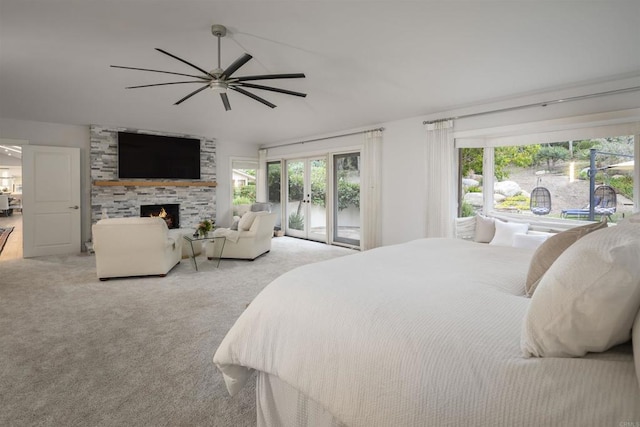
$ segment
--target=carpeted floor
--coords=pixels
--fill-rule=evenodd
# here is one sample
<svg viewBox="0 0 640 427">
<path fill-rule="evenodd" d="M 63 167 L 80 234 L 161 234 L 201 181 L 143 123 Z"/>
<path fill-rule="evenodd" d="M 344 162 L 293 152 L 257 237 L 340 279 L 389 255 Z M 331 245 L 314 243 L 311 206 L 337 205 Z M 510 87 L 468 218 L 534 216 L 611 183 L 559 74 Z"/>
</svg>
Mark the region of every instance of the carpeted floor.
<svg viewBox="0 0 640 427">
<path fill-rule="evenodd" d="M 164 278 L 119 279 L 101 282 L 95 276 L 94 257 L 89 255 L 13 260 L 0 263 L 0 426 L 124 426 L 255 426 L 255 385 L 254 380 L 234 398 L 228 396 L 221 376 L 211 361 L 218 344 L 248 303 L 275 277 L 300 265 L 354 253 L 352 250 L 284 237 L 274 239 L 271 252 L 253 261 L 223 260 L 217 270 L 214 264 L 201 257 L 197 273 L 190 260 L 184 260 Z"/>
<path fill-rule="evenodd" d="M 2 253 L 2 251 L 10 235 L 14 228 L 15 227 L 1 228 L 0 226 L 0 253 Z"/>
</svg>

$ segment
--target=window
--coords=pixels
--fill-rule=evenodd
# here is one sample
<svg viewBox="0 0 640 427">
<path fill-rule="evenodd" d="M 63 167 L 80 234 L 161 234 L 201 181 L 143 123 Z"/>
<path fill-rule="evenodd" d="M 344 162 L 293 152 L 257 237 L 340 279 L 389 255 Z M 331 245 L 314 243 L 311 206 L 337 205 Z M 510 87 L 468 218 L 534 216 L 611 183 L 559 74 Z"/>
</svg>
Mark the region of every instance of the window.
<svg viewBox="0 0 640 427">
<path fill-rule="evenodd" d="M 633 135 L 609 137 L 524 145 L 507 145 L 484 148 L 460 148 L 461 192 L 459 216 L 471 216 L 484 207 L 502 213 L 544 217 L 552 219 L 596 220 L 605 214 L 611 222 L 615 222 L 633 211 L 634 185 L 633 161 L 636 142 Z M 493 158 L 491 162 L 492 181 L 484 185 L 493 189 L 493 203 L 482 196 L 483 185 L 488 179 L 483 172 L 491 153 Z M 615 191 L 615 205 L 604 211 L 598 209 L 605 201 L 599 194 L 609 187 Z M 591 180 L 591 168 L 596 172 Z M 590 213 L 591 203 L 596 211 Z"/>
<path fill-rule="evenodd" d="M 231 159 L 231 176 L 232 190 L 231 188 L 233 211 L 233 215 L 241 215 L 249 209 L 251 204 L 255 203 L 256 199 L 256 177 L 258 165 L 257 160 L 249 160 Z"/>
</svg>

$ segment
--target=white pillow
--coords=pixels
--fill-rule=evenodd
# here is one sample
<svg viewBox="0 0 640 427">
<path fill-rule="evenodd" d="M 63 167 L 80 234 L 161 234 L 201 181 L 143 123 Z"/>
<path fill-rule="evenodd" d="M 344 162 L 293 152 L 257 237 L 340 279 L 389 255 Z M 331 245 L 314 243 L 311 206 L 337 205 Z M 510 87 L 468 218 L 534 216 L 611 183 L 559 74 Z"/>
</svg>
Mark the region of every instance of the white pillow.
<svg viewBox="0 0 640 427">
<path fill-rule="evenodd" d="M 489 244 L 493 245 L 506 246 L 513 246 L 514 236 L 517 233 L 526 234 L 529 227 L 529 223 L 519 223 L 509 222 L 495 221 L 495 226 L 496 230 L 493 238 Z"/>
<path fill-rule="evenodd" d="M 238 224 L 238 230 L 243 231 L 248 231 L 251 227 L 254 221 L 256 216 L 256 212 L 248 211 L 240 218 L 240 220 Z"/>
<path fill-rule="evenodd" d="M 513 247 L 518 248 L 536 249 L 550 236 L 543 234 L 533 234 L 515 233 L 513 237 Z"/>
<path fill-rule="evenodd" d="M 543 276 L 531 299 L 522 327 L 521 348 L 525 357 L 567 357 L 582 356 L 589 352 L 600 352 L 630 340 L 632 325 L 640 307 L 640 224 L 633 226 L 604 228 L 590 233 L 576 241 L 562 253 Z"/>
</svg>

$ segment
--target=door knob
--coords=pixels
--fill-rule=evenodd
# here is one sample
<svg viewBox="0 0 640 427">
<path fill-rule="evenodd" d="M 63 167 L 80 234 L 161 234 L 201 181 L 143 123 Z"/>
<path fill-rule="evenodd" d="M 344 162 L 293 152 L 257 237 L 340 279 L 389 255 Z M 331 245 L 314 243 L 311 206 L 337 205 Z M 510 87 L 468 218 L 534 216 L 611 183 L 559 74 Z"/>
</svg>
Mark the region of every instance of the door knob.
<svg viewBox="0 0 640 427">
<path fill-rule="evenodd" d="M 69 207 L 69 209 L 73 209 L 75 210 L 79 209 L 79 206 L 76 205 L 74 206 Z"/>
</svg>

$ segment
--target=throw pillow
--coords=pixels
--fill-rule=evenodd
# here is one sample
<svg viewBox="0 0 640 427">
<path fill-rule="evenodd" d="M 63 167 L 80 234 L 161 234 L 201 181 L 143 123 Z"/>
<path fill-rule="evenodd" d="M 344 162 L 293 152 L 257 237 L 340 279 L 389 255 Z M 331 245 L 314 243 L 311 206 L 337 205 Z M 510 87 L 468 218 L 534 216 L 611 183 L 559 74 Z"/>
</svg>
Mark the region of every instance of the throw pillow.
<svg viewBox="0 0 640 427">
<path fill-rule="evenodd" d="M 640 233 L 640 225 L 623 227 L 612 227 L 595 231 L 580 239 L 563 252 L 544 275 L 529 305 L 522 327 L 521 348 L 526 357 L 580 357 L 589 352 L 601 352 L 630 340 L 632 326 L 640 308 Z"/>
<path fill-rule="evenodd" d="M 474 241 L 480 243 L 489 243 L 493 238 L 495 234 L 495 222 L 494 218 L 486 217 L 478 214 L 476 217 Z"/>
<path fill-rule="evenodd" d="M 594 231 L 607 227 L 606 221 L 602 222 L 589 224 L 567 230 L 550 237 L 538 247 L 531 260 L 525 284 L 525 289 L 526 295 L 530 297 L 534 292 L 540 280 L 553 263 L 565 250 L 579 239 Z"/>
<path fill-rule="evenodd" d="M 242 231 L 248 231 L 251 227 L 253 223 L 256 216 L 256 212 L 248 211 L 240 218 L 238 226 L 238 229 Z"/>
<path fill-rule="evenodd" d="M 529 227 L 529 223 L 521 223 L 509 222 L 495 221 L 495 234 L 493 238 L 489 243 L 490 245 L 507 246 L 513 246 L 514 238 L 514 234 L 519 233 L 526 234 Z"/>
<path fill-rule="evenodd" d="M 230 230 L 235 230 L 237 231 L 239 227 L 239 219 L 236 220 L 235 219 L 232 225 L 231 224 Z"/>
</svg>

